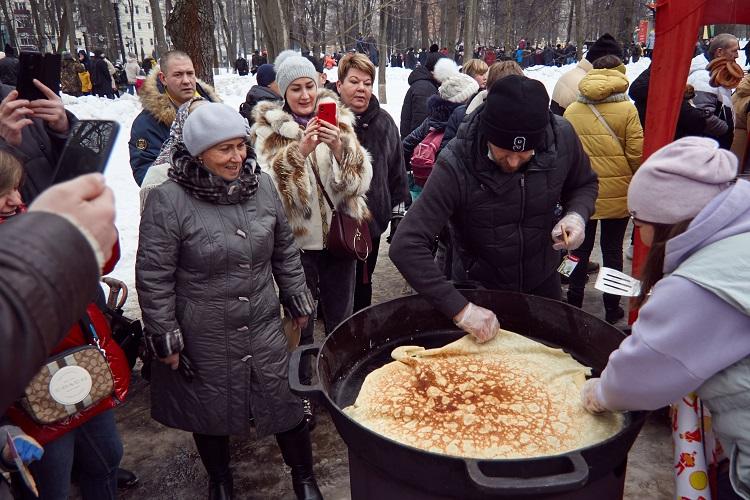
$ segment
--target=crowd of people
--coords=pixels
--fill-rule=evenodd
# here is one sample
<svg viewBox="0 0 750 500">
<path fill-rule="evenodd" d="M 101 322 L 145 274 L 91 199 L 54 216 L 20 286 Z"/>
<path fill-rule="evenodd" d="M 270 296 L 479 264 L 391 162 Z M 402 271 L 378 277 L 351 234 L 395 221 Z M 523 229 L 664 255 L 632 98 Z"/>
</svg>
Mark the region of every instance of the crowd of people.
<svg viewBox="0 0 750 500">
<path fill-rule="evenodd" d="M 290 392 L 287 375 L 291 347 L 312 343 L 317 320 L 325 333 L 370 303 L 381 238 L 387 234 L 390 258 L 415 291 L 479 343 L 492 339 L 501 326 L 494 312 L 467 301 L 455 284 L 469 282 L 488 289 L 513 290 L 583 306 L 590 257 L 599 231 L 603 266 L 622 271 L 625 233 L 631 220 L 649 247 L 640 298 L 641 316 L 602 374 L 584 385 L 583 404 L 591 412 L 655 409 L 696 390 L 713 413 L 715 429 L 732 458 L 720 485 L 750 499 L 746 397 L 750 303 L 745 286 L 749 272 L 750 183 L 736 178 L 747 169 L 748 75 L 735 91 L 710 84 L 709 61 L 737 59 L 740 44 L 734 35 L 718 34 L 707 47 L 696 46 L 674 141 L 642 162 L 649 70 L 628 81 L 622 44 L 606 33 L 589 46 L 584 57 L 558 81 L 551 97 L 542 83 L 523 74 L 525 39 L 510 59 L 487 47 L 460 66 L 435 45 L 422 54 L 406 51 L 413 67 L 398 126 L 373 95 L 377 56 L 363 37 L 354 52 L 330 61 L 285 50 L 270 64 L 260 52 L 234 65 L 239 74 L 252 73 L 257 81 L 238 111 L 225 105 L 211 86 L 197 79 L 192 60 L 184 51 L 169 51 L 147 72 L 132 57 L 124 69 L 129 83 L 145 75 L 138 94 L 143 108 L 132 124 L 129 148 L 133 179 L 141 188 L 141 219 L 135 272 L 150 367 L 151 416 L 163 425 L 191 433 L 208 477 L 208 499 L 235 498 L 229 436 L 244 435 L 251 424 L 259 436 L 274 435 L 298 499 L 322 498 L 315 476 L 310 434 L 317 420 L 314 405 Z M 0 235 L 8 246 L 0 256 L 0 336 L 10 348 L 2 351 L 1 423 L 32 468 L 42 498 L 67 498 L 74 462 L 84 500 L 117 498 L 117 471 L 123 451 L 112 413 L 117 397 L 54 431 L 30 422 L 16 398 L 47 358 L 88 342 L 88 335 L 108 339 L 95 282 L 112 268 L 119 255 L 111 191 L 97 174 L 52 187 L 53 167 L 75 119 L 55 93 L 36 82 L 46 98 L 27 102 L 10 86 L 0 85 Z M 64 57 L 63 91 L 78 95 L 88 92 L 111 98 L 116 85 L 107 59 L 97 50 L 92 57 Z M 342 217 L 371 235 L 367 255 L 345 256 L 332 246 Z M 603 294 L 605 321 L 618 325 L 626 314 L 617 295 Z M 564 298 L 559 265 L 565 253 L 578 259 Z M 568 62 L 575 50 L 546 48 L 552 64 Z M 301 367 L 301 383 L 310 383 L 314 374 L 309 359 Z M 12 485 L 23 499 L 32 494 L 16 476 Z M 14 470 L 4 444 L 0 468 Z M 337 65 L 337 82 L 328 82 L 325 67 Z M 28 304 L 44 304 L 50 314 L 36 315 Z"/>
</svg>

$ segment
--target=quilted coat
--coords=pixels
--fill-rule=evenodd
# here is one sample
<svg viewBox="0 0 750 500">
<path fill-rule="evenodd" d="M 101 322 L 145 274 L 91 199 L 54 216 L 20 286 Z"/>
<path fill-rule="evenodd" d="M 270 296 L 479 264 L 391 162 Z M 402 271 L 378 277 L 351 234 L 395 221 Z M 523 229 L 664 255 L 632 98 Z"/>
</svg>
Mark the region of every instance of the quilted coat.
<svg viewBox="0 0 750 500">
<path fill-rule="evenodd" d="M 180 354 L 189 359 L 195 372 L 193 380 L 188 382 L 182 374 L 157 361 L 152 364 L 151 400 L 153 418 L 167 426 L 193 432 L 216 435 L 242 434 L 248 431 L 252 415 L 259 436 L 286 431 L 299 423 L 303 417 L 301 401 L 290 392 L 287 375 L 289 356 L 280 318 L 280 305 L 274 283 L 278 285 L 281 301 L 294 318 L 312 313 L 312 303 L 294 239 L 272 181 L 266 174 L 260 175 L 257 191 L 246 201 L 233 204 L 216 204 L 196 198 L 171 179 L 153 189 L 147 199 L 140 226 L 140 238 L 136 264 L 136 284 L 147 335 L 171 335 L 177 330 L 185 344 Z"/>
<path fill-rule="evenodd" d="M 564 116 L 574 127 L 599 179 L 599 191 L 593 219 L 611 219 L 627 217 L 627 193 L 630 180 L 641 163 L 643 140 L 643 133 L 637 111 L 625 93 L 628 87 L 628 79 L 620 72 L 613 69 L 593 69 L 581 81 L 579 85 L 580 97 L 566 109 Z M 594 105 L 618 138 L 617 142 L 595 115 L 589 105 Z"/>
</svg>

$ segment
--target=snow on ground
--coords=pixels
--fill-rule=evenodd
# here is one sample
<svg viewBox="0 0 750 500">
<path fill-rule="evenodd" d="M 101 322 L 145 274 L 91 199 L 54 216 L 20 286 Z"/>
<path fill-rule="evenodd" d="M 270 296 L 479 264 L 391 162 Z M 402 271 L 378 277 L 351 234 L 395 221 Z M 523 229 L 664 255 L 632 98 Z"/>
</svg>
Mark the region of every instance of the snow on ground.
<svg viewBox="0 0 750 500">
<path fill-rule="evenodd" d="M 115 100 L 89 96 L 79 97 L 63 96 L 65 107 L 81 119 L 104 119 L 117 121 L 120 125 L 120 132 L 107 168 L 106 177 L 116 196 L 117 226 L 120 232 L 121 258 L 111 276 L 123 280 L 134 293 L 135 289 L 135 257 L 138 243 L 139 209 L 139 189 L 133 179 L 130 167 L 128 146 L 131 124 L 142 109 L 138 98 L 127 95 Z M 216 88 L 223 101 L 237 110 L 247 92 L 256 82 L 254 77 L 231 74 L 220 74 L 215 77 Z M 388 104 L 382 105 L 399 124 L 402 101 L 408 89 L 409 70 L 402 68 L 388 68 L 386 80 Z M 536 66 L 525 70 L 528 76 L 543 82 L 550 96 L 556 82 L 561 74 L 571 69 L 573 64 L 561 67 Z M 627 66 L 627 75 L 631 82 L 651 63 L 649 59 L 644 58 Z M 130 300 L 127 309 L 139 317 L 136 300 Z M 336 71 L 331 69 L 328 73 L 330 80 L 336 80 Z M 741 61 L 737 61 L 744 64 L 744 53 Z"/>
</svg>

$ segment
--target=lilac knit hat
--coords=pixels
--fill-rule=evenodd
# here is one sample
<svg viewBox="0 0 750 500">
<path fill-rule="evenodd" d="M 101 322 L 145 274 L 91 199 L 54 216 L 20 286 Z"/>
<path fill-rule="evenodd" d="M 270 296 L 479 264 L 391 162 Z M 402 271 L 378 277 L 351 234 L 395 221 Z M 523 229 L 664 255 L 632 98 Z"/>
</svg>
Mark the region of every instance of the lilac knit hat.
<svg viewBox="0 0 750 500">
<path fill-rule="evenodd" d="M 644 162 L 632 178 L 628 191 L 628 208 L 632 216 L 642 221 L 654 223 L 672 224 L 695 217 L 715 196 L 728 187 L 737 174 L 738 161 L 735 155 L 729 151 L 720 149 L 716 140 L 700 137 L 684 137 L 656 151 Z"/>
</svg>

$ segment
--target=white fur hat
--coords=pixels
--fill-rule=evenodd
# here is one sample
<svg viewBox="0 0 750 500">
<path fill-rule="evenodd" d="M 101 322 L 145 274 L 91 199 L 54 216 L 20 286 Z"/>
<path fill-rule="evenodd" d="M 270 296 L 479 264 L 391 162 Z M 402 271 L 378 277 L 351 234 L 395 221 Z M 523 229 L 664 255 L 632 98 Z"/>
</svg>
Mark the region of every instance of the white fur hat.
<svg viewBox="0 0 750 500">
<path fill-rule="evenodd" d="M 479 86 L 475 79 L 463 73 L 458 73 L 447 78 L 439 87 L 439 96 L 443 99 L 453 103 L 464 103 L 478 92 Z"/>
<path fill-rule="evenodd" d="M 450 77 L 455 75 L 460 74 L 459 68 L 454 61 L 446 57 L 444 57 L 439 59 L 436 63 L 434 68 L 432 72 L 433 76 L 437 81 L 441 83 Z"/>
</svg>

